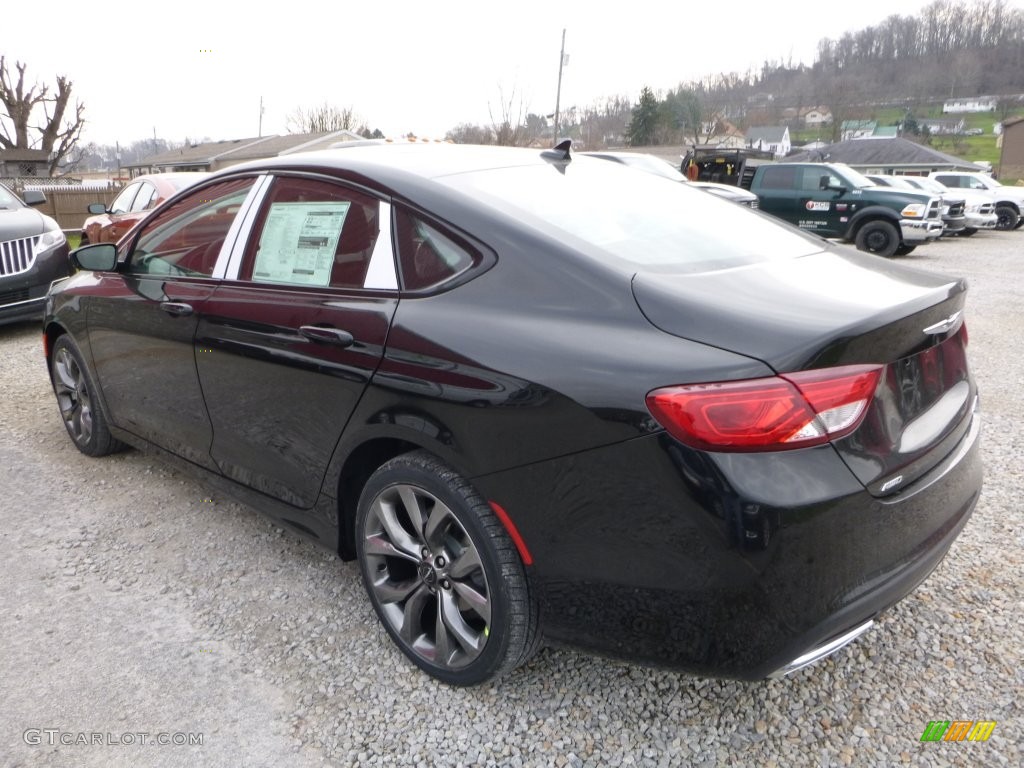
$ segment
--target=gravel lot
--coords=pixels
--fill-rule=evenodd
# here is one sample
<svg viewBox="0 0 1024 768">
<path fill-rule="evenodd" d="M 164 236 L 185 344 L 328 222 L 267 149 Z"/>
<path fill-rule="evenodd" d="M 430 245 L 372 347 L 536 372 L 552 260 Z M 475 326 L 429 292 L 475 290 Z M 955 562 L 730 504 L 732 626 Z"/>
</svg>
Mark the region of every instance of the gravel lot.
<svg viewBox="0 0 1024 768">
<path fill-rule="evenodd" d="M 364 593 L 356 568 L 277 528 L 258 514 L 210 491 L 138 451 L 95 460 L 80 455 L 66 436 L 48 383 L 36 324 L 0 327 L 0 600 L 0 766 L 69 766 L 628 765 L 649 766 L 706 765 L 1022 765 L 1020 702 L 1024 690 L 1020 500 L 1024 492 L 1022 301 L 1024 297 L 1024 230 L 935 243 L 901 261 L 969 278 L 970 359 L 981 385 L 987 477 L 982 500 L 960 540 L 930 579 L 858 641 L 832 658 L 783 680 L 753 684 L 703 680 L 546 648 L 526 667 L 492 685 L 470 690 L 447 688 L 415 670 L 389 642 Z M 929 720 L 997 720 L 988 743 L 920 743 Z M 153 745 L 159 734 L 202 734 L 203 745 Z"/>
</svg>

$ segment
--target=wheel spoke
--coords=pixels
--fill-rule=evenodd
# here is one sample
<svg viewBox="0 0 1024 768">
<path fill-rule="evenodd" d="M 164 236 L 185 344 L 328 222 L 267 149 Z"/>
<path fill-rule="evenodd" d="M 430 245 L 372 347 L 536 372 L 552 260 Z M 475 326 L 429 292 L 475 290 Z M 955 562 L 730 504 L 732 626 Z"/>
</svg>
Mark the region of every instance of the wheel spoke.
<svg viewBox="0 0 1024 768">
<path fill-rule="evenodd" d="M 451 513 L 447 506 L 438 501 L 434 506 L 429 517 L 425 523 L 423 529 L 423 535 L 424 539 L 431 548 L 440 548 L 443 544 L 443 536 L 446 526 L 445 524 Z"/>
<path fill-rule="evenodd" d="M 373 513 L 382 525 L 387 536 L 396 548 L 415 558 L 419 558 L 421 544 L 408 533 L 398 520 L 394 504 L 382 495 L 375 500 L 371 509 Z"/>
<path fill-rule="evenodd" d="M 448 627 L 443 619 L 444 603 L 444 595 L 438 594 L 438 606 L 435 624 L 435 656 L 434 661 L 446 667 L 450 666 L 454 650 L 449 635 Z"/>
<path fill-rule="evenodd" d="M 474 546 L 468 546 L 459 557 L 452 562 L 448 570 L 449 575 L 455 579 L 464 579 L 470 574 L 482 568 L 478 553 Z"/>
<path fill-rule="evenodd" d="M 414 562 L 419 562 L 419 558 L 395 547 L 387 537 L 379 533 L 373 535 L 367 536 L 364 543 L 364 550 L 367 555 L 385 557 L 395 557 L 400 558 Z"/>
<path fill-rule="evenodd" d="M 74 364 L 74 361 L 66 351 L 62 349 L 58 352 L 55 362 L 54 369 L 60 384 L 64 387 L 65 391 L 74 392 L 78 390 L 78 380 L 76 376 L 70 369 Z"/>
<path fill-rule="evenodd" d="M 456 581 L 452 583 L 453 590 L 463 599 L 470 609 L 477 613 L 484 621 L 489 626 L 491 615 L 490 603 L 487 596 L 478 591 L 472 586 L 463 582 Z"/>
<path fill-rule="evenodd" d="M 417 579 L 412 579 L 400 582 L 393 582 L 386 577 L 374 583 L 373 587 L 380 600 L 384 604 L 395 603 L 399 603 L 408 599 L 413 592 L 423 584 Z"/>
<path fill-rule="evenodd" d="M 424 628 L 422 624 L 422 614 L 424 609 L 433 596 L 426 586 L 421 584 L 417 590 L 413 593 L 403 608 L 402 623 L 398 630 L 401 637 L 412 646 L 424 633 Z"/>
<path fill-rule="evenodd" d="M 409 518 L 416 532 L 422 535 L 423 521 L 423 511 L 418 497 L 413 488 L 407 485 L 403 485 L 398 488 L 398 492 L 402 503 Z"/>
<path fill-rule="evenodd" d="M 439 619 L 448 632 L 471 657 L 476 656 L 482 648 L 483 634 L 477 632 L 465 622 L 452 595 L 445 591 L 439 593 L 440 602 Z"/>
</svg>

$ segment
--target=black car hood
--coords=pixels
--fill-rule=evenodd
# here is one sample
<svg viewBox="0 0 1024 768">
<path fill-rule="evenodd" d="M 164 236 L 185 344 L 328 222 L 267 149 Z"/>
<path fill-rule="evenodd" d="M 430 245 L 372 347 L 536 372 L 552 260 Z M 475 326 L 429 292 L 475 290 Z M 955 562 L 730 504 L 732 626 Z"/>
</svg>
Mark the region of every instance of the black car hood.
<svg viewBox="0 0 1024 768">
<path fill-rule="evenodd" d="M 846 248 L 831 247 L 815 254 L 699 274 L 637 273 L 633 279 L 633 292 L 639 308 L 653 325 L 671 334 L 756 358 L 780 372 L 830 365 L 884 362 L 911 354 L 928 339 L 922 330 L 963 307 L 965 282 L 908 268 Z"/>
<path fill-rule="evenodd" d="M 47 230 L 46 217 L 31 208 L 18 208 L 16 209 L 0 210 L 0 241 L 4 241 L 42 234 Z"/>
</svg>

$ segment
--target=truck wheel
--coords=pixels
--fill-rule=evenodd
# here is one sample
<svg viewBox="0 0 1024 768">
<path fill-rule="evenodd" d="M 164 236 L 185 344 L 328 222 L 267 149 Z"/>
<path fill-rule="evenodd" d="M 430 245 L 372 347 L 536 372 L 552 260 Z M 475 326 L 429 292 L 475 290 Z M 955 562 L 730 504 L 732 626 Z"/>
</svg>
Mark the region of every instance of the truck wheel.
<svg viewBox="0 0 1024 768">
<path fill-rule="evenodd" d="M 1021 216 L 1018 221 L 1016 225 L 1015 224 L 1014 229 L 1020 229 L 1023 225 L 1024 227 L 1024 216 Z"/>
<path fill-rule="evenodd" d="M 996 230 L 1006 231 L 1015 229 L 1018 223 L 1019 216 L 1016 210 L 1008 205 L 998 205 L 995 210 L 997 218 Z"/>
<path fill-rule="evenodd" d="M 909 254 L 915 250 L 916 246 L 914 245 L 900 245 L 895 251 L 894 255 L 899 256 L 904 256 Z"/>
<path fill-rule="evenodd" d="M 886 257 L 891 257 L 895 255 L 900 245 L 900 236 L 895 226 L 884 220 L 867 221 L 856 233 L 855 246 L 860 250 Z"/>
<path fill-rule="evenodd" d="M 966 228 L 960 232 L 958 236 L 968 237 L 972 236 L 978 232 L 979 230 L 975 228 Z"/>
</svg>

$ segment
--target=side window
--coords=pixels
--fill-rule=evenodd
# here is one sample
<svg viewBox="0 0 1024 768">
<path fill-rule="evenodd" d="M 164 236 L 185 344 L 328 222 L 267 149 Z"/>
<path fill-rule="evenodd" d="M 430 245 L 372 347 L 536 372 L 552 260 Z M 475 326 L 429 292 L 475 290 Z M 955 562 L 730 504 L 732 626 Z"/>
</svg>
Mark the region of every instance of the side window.
<svg viewBox="0 0 1024 768">
<path fill-rule="evenodd" d="M 140 190 L 136 196 L 130 208 L 130 212 L 140 212 L 148 209 L 156 195 L 156 188 L 151 184 L 143 182 Z"/>
<path fill-rule="evenodd" d="M 135 274 L 170 276 L 211 276 L 224 241 L 233 221 L 255 180 L 251 178 L 224 181 L 195 191 L 163 212 L 143 228 L 130 255 L 129 271 Z"/>
<path fill-rule="evenodd" d="M 764 168 L 760 187 L 764 189 L 771 189 L 794 190 L 797 188 L 797 168 L 790 166 L 768 166 Z"/>
<path fill-rule="evenodd" d="M 989 190 L 988 186 L 983 182 L 978 179 L 969 177 L 965 177 L 965 179 L 968 183 L 967 184 L 968 188 L 972 189 L 981 190 Z"/>
<path fill-rule="evenodd" d="M 141 183 L 134 183 L 125 188 L 114 200 L 109 208 L 110 212 L 114 214 L 122 214 L 128 212 L 131 208 L 132 202 L 141 186 Z"/>
<path fill-rule="evenodd" d="M 306 178 L 278 177 L 267 195 L 253 228 L 240 275 L 241 279 L 256 282 L 354 288 L 363 287 L 373 251 L 379 236 L 380 202 L 373 197 L 335 183 Z"/>
<path fill-rule="evenodd" d="M 441 284 L 462 273 L 480 261 L 480 253 L 416 215 L 396 207 L 395 214 L 397 241 L 403 289 L 408 290 L 422 290 Z"/>
<path fill-rule="evenodd" d="M 961 186 L 960 181 L 961 181 L 960 177 L 952 176 L 945 176 L 941 175 L 936 177 L 935 177 L 939 182 L 951 188 L 956 188 Z"/>
</svg>

